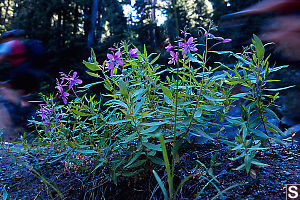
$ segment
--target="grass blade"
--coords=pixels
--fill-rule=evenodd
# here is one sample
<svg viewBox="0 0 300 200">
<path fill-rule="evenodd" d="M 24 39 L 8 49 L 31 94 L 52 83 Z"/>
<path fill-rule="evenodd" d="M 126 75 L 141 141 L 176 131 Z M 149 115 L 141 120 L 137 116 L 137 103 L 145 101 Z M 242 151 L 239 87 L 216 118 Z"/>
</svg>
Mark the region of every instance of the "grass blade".
<svg viewBox="0 0 300 200">
<path fill-rule="evenodd" d="M 158 183 L 161 189 L 164 196 L 165 200 L 168 200 L 168 195 L 165 187 L 163 183 L 158 175 L 154 169 L 153 172 L 154 176 Z"/>
</svg>

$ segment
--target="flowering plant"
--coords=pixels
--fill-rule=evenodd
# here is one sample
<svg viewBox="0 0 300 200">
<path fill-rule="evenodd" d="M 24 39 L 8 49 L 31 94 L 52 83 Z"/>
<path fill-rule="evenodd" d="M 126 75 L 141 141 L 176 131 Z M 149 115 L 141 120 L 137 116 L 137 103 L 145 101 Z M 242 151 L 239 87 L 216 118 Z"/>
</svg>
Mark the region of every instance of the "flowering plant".
<svg viewBox="0 0 300 200">
<path fill-rule="evenodd" d="M 42 143 L 51 145 L 60 153 L 58 157 L 65 160 L 70 158 L 76 154 L 83 154 L 89 157 L 93 174 L 98 169 L 104 167 L 108 170 L 110 179 L 117 183 L 117 176 L 132 176 L 145 170 L 146 166 L 163 165 L 167 168 L 170 199 L 177 197 L 173 190 L 173 177 L 176 161 L 179 157 L 178 151 L 184 142 L 198 142 L 204 139 L 219 141 L 229 146 L 237 153 L 233 160 L 244 158 L 244 163 L 236 169 L 245 169 L 249 173 L 255 173 L 252 166 L 266 166 L 254 158 L 257 152 L 267 147 L 274 141 L 280 142 L 275 135 L 282 131 L 266 120 L 271 116 L 277 117 L 275 113 L 270 109 L 279 93 L 273 96 L 266 94 L 266 83 L 272 81 L 268 79 L 268 74 L 284 67 L 270 68 L 268 60 L 265 56 L 265 48 L 259 38 L 254 35 L 253 42 L 248 50 L 238 54 L 228 51 L 213 51 L 215 46 L 232 41 L 211 34 L 218 29 L 211 24 L 207 29 L 201 28 L 197 39 L 189 35 L 187 27 L 182 33 L 183 38 L 179 38 L 177 45 L 168 45 L 166 49 L 171 55 L 167 67 L 155 63 L 161 55 L 149 54 L 145 48 L 141 51 L 134 46 L 125 42 L 110 48 L 111 53 L 107 53 L 107 60 L 99 64 L 93 51 L 88 61 L 83 62 L 88 69 L 87 73 L 101 81 L 79 87 L 79 92 L 76 87 L 83 83 L 74 71 L 73 75 L 61 74 L 61 78 L 57 82 L 58 98 L 63 101 L 63 105 L 55 97 L 45 98 L 45 104 L 41 106 L 40 113 L 41 121 L 31 121 L 36 124 L 41 136 Z M 237 60 L 232 68 L 216 61 L 214 66 L 208 65 L 208 58 L 211 53 L 224 54 L 234 56 Z M 103 95 L 107 100 L 102 104 L 101 100 L 95 95 L 88 97 L 86 93 L 89 88 L 101 82 L 109 92 Z M 233 116 L 231 111 L 238 101 L 244 103 L 240 108 L 240 116 Z M 233 140 L 228 139 L 229 128 L 234 128 L 235 136 Z M 242 86 L 246 92 L 233 93 L 233 89 L 238 86 Z M 214 178 L 211 168 L 208 173 Z M 202 40 L 204 44 L 198 44 L 197 40 Z M 171 163 L 167 157 L 171 155 Z M 160 180 L 155 172 L 157 180 Z M 166 151 L 171 148 L 171 152 Z"/>
</svg>

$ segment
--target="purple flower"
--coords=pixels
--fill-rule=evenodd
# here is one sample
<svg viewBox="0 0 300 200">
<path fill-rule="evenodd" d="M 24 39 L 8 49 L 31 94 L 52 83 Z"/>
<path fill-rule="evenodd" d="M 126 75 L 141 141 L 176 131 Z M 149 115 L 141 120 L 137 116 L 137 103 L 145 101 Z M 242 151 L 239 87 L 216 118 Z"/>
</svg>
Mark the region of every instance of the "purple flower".
<svg viewBox="0 0 300 200">
<path fill-rule="evenodd" d="M 169 64 L 174 64 L 175 65 L 178 61 L 178 52 L 174 53 L 176 52 L 170 51 L 171 58 L 170 56 L 169 60 L 170 59 L 168 63 Z"/>
<path fill-rule="evenodd" d="M 63 91 L 63 89 L 61 85 L 58 80 L 59 79 L 55 79 L 57 80 L 57 84 L 56 88 L 57 88 L 60 94 L 60 96 L 63 100 L 64 104 L 68 103 L 67 102 L 67 98 L 69 95 L 69 93 Z"/>
<path fill-rule="evenodd" d="M 221 42 L 224 43 L 228 43 L 232 41 L 232 39 L 225 39 Z"/>
<path fill-rule="evenodd" d="M 138 53 L 137 55 L 138 49 L 136 48 L 132 49 L 130 49 L 129 56 L 132 58 L 134 58 L 138 57 Z"/>
<path fill-rule="evenodd" d="M 46 117 L 50 117 L 51 113 L 50 109 L 45 107 L 45 104 L 40 104 L 40 111 L 42 119 L 43 121 Z"/>
<path fill-rule="evenodd" d="M 183 49 L 182 51 L 182 55 L 184 55 L 188 53 L 188 51 L 190 51 L 194 52 L 199 50 L 195 47 L 194 47 L 193 43 L 194 39 L 193 37 L 190 37 L 187 42 L 186 39 L 183 44 L 183 42 L 179 42 L 179 46 Z"/>
<path fill-rule="evenodd" d="M 113 76 L 114 67 L 118 64 L 121 66 L 125 65 L 124 64 L 122 60 L 121 59 L 121 52 L 119 51 L 118 50 L 115 54 L 114 52 L 111 54 L 107 54 L 107 58 L 110 60 L 106 62 L 106 66 L 107 66 L 111 73 L 111 76 Z"/>
<path fill-rule="evenodd" d="M 44 125 L 45 125 L 45 132 L 48 132 L 51 128 L 52 130 L 52 123 L 49 121 L 45 121 L 41 123 Z"/>
<path fill-rule="evenodd" d="M 167 52 L 171 52 L 174 48 L 175 47 L 170 45 L 166 47 L 165 48 Z"/>
<path fill-rule="evenodd" d="M 82 80 L 80 78 L 79 80 L 77 76 L 76 78 L 77 72 L 75 72 L 72 74 L 74 75 L 68 78 L 65 79 L 69 81 L 69 89 L 73 87 L 73 86 L 78 84 L 82 84 Z"/>
</svg>

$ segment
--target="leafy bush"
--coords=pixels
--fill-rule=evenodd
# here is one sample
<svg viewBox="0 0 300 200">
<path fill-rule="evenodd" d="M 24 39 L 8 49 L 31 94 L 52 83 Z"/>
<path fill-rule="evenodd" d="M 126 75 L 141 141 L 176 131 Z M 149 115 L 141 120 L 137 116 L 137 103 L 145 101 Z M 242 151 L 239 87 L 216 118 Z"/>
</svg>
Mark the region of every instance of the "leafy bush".
<svg viewBox="0 0 300 200">
<path fill-rule="evenodd" d="M 82 82 L 77 76 L 77 72 L 67 75 L 63 73 L 57 83 L 58 95 L 48 97 L 44 95 L 44 102 L 39 112 L 40 118 L 31 121 L 36 127 L 40 137 L 35 144 L 55 153 L 56 160 L 62 160 L 70 166 L 75 166 L 85 169 L 89 168 L 93 174 L 100 168 L 108 170 L 110 179 L 117 183 L 117 176 L 131 176 L 143 172 L 146 166 L 155 164 L 166 166 L 169 184 L 169 199 L 175 199 L 176 195 L 173 190 L 174 167 L 179 158 L 178 150 L 185 141 L 189 142 L 194 138 L 204 138 L 221 142 L 229 146 L 235 152 L 232 160 L 240 159 L 244 161 L 236 170 L 244 169 L 249 173 L 255 173 L 252 165 L 267 166 L 254 158 L 257 153 L 271 146 L 273 141 L 283 143 L 276 137 L 283 132 L 267 120 L 271 117 L 279 118 L 271 109 L 278 95 L 270 93 L 281 89 L 266 89 L 267 82 L 276 81 L 267 79 L 269 74 L 284 67 L 270 67 L 268 60 L 270 56 L 265 56 L 265 47 L 258 37 L 254 35 L 251 45 L 238 54 L 228 51 L 213 51 L 214 47 L 232 41 L 211 34 L 218 29 L 211 24 L 208 30 L 201 28 L 199 32 L 203 43 L 196 43 L 196 39 L 189 35 L 187 28 L 182 32 L 183 37 L 178 39 L 177 46 L 170 46 L 166 48 L 171 57 L 167 67 L 155 63 L 160 55 L 149 54 L 145 48 L 142 51 L 125 42 L 110 48 L 111 53 L 107 54 L 107 60 L 99 64 L 93 51 L 89 60 L 82 63 L 90 70 L 86 72 L 91 76 L 99 78 L 99 82 L 81 86 Z M 222 54 L 233 56 L 237 61 L 231 68 L 219 62 L 214 62 L 216 67 L 207 65 L 210 54 Z M 101 82 L 109 92 L 101 96 L 95 95 L 87 96 L 89 88 Z M 234 141 L 230 141 L 226 134 L 228 127 L 236 127 L 236 136 Z M 240 103 L 240 116 L 232 116 L 231 108 Z M 238 87 L 243 87 L 244 92 L 233 92 Z M 154 172 L 156 179 L 160 180 L 159 176 Z M 210 174 L 214 176 L 211 168 Z M 105 103 L 102 99 L 108 99 Z"/>
</svg>

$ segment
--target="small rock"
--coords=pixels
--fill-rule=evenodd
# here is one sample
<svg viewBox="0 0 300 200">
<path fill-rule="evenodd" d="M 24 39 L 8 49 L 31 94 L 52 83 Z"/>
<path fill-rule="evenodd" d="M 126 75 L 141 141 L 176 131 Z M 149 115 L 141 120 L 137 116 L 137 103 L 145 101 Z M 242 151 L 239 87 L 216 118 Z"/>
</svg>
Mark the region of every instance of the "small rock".
<svg viewBox="0 0 300 200">
<path fill-rule="evenodd" d="M 285 171 L 284 170 L 284 174 L 287 176 L 291 175 L 292 173 Z"/>
</svg>

